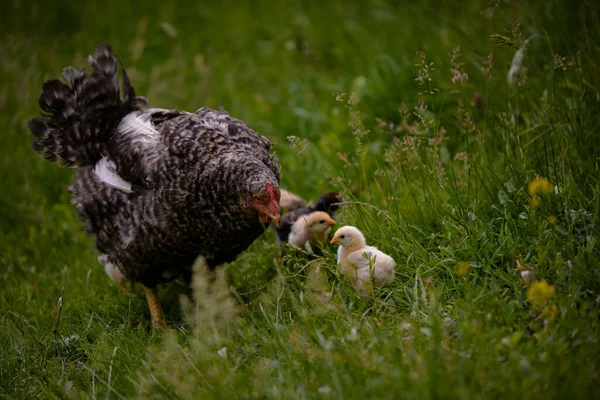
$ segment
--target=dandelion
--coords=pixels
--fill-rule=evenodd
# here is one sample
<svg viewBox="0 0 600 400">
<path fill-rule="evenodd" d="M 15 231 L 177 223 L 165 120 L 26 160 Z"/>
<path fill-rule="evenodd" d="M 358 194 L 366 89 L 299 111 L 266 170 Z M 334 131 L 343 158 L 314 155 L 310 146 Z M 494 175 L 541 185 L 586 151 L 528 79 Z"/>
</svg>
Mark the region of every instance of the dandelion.
<svg viewBox="0 0 600 400">
<path fill-rule="evenodd" d="M 548 322 L 549 322 L 555 319 L 558 313 L 558 307 L 555 305 L 548 305 L 542 309 L 542 315 L 544 319 Z"/>
<path fill-rule="evenodd" d="M 467 276 L 470 270 L 470 266 L 468 262 L 459 262 L 455 267 L 455 272 L 458 276 L 463 277 Z"/>
<path fill-rule="evenodd" d="M 535 195 L 531 198 L 530 203 L 531 207 L 533 208 L 537 208 L 541 204 L 541 200 L 539 196 Z"/>
<path fill-rule="evenodd" d="M 555 225 L 557 222 L 557 217 L 552 215 L 547 218 L 547 223 L 550 225 Z"/>
<path fill-rule="evenodd" d="M 546 304 L 549 298 L 553 296 L 555 292 L 555 287 L 552 285 L 550 285 L 544 280 L 533 283 L 527 290 L 527 299 L 531 302 L 536 306 L 540 307 Z"/>
<path fill-rule="evenodd" d="M 553 186 L 547 179 L 542 177 L 538 177 L 529 183 L 528 187 L 528 191 L 530 195 L 534 196 L 540 194 L 548 195 L 552 194 L 553 190 Z"/>
</svg>

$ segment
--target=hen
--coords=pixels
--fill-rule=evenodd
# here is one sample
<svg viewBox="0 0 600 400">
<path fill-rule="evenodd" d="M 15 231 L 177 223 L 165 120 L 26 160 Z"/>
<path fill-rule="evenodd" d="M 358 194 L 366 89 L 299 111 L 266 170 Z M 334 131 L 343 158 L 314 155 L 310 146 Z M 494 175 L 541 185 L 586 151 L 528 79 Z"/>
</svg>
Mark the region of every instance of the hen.
<svg viewBox="0 0 600 400">
<path fill-rule="evenodd" d="M 63 71 L 63 81 L 54 79 L 44 83 L 39 102 L 42 111 L 41 116 L 30 121 L 29 128 L 35 137 L 34 148 L 48 160 L 58 164 L 78 168 L 71 190 L 79 219 L 84 223 L 86 232 L 96 236 L 96 246 L 101 254 L 99 259 L 111 273 L 144 285 L 154 328 L 164 326 L 155 286 L 181 276 L 190 279 L 192 262 L 202 255 L 211 268 L 234 259 L 261 235 L 271 220 L 279 221 L 280 167 L 275 155 L 270 154 L 271 142 L 225 112 L 202 108 L 193 113 L 183 111 L 153 108 L 145 109 L 145 98 L 136 96 L 125 71 L 121 68 L 121 94 L 117 60 L 109 45 L 98 45 L 94 57 L 88 57 L 92 72 L 67 67 Z"/>
</svg>

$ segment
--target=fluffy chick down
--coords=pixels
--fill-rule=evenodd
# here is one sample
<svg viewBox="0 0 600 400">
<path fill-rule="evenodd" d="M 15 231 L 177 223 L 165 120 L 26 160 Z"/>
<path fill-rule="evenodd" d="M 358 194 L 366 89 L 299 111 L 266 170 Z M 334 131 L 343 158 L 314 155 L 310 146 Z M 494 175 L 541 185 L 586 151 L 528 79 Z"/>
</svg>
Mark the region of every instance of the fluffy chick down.
<svg viewBox="0 0 600 400">
<path fill-rule="evenodd" d="M 292 209 L 301 208 L 306 206 L 306 202 L 303 198 L 285 189 L 281 189 L 280 202 L 279 202 L 281 209 Z"/>
<path fill-rule="evenodd" d="M 394 280 L 395 274 L 394 270 L 395 266 L 395 262 L 391 257 L 372 246 L 367 246 L 365 237 L 356 227 L 350 226 L 344 226 L 336 231 L 331 243 L 339 244 L 338 255 L 337 261 L 341 268 L 342 273 L 346 275 L 359 294 L 365 295 L 372 292 L 373 288 L 377 288 L 387 286 Z"/>
<path fill-rule="evenodd" d="M 292 245 L 304 249 L 307 243 L 312 247 L 327 244 L 328 236 L 332 226 L 336 223 L 326 212 L 316 211 L 302 216 L 296 220 L 292 226 L 291 231 L 288 238 L 288 242 Z"/>
</svg>

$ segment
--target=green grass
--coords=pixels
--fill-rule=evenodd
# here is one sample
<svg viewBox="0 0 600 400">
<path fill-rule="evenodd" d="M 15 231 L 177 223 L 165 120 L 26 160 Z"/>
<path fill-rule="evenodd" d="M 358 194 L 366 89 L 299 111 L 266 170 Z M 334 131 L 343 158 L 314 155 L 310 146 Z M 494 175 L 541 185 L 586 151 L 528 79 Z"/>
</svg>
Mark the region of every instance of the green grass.
<svg viewBox="0 0 600 400">
<path fill-rule="evenodd" d="M 499 1 L 441 3 L 426 1 L 396 5 L 385 2 L 226 2 L 222 4 L 105 1 L 77 4 L 59 0 L 47 5 L 18 2 L 0 7 L 0 183 L 0 398 L 243 398 L 598 398 L 600 394 L 600 229 L 600 22 L 595 2 L 548 1 L 538 5 Z M 189 291 L 176 283 L 159 290 L 169 329 L 161 336 L 151 333 L 146 303 L 140 288 L 128 296 L 109 281 L 96 259 L 93 240 L 85 235 L 70 205 L 66 189 L 74 172 L 49 164 L 34 154 L 26 122 L 38 113 L 37 100 L 43 81 L 57 76 L 65 65 L 85 66 L 84 57 L 100 42 L 110 42 L 126 67 L 138 93 L 147 95 L 153 106 L 195 110 L 201 106 L 222 107 L 274 141 L 283 168 L 283 186 L 310 199 L 332 189 L 340 190 L 354 203 L 344 207 L 339 222 L 358 226 L 372 243 L 393 256 L 398 264 L 395 284 L 368 297 L 359 297 L 337 271 L 334 248 L 327 248 L 322 258 L 312 260 L 290 253 L 281 263 L 270 231 L 234 262 L 221 269 L 212 285 L 200 273 L 193 285 L 193 303 L 180 296 Z M 556 290 L 536 305 L 520 273 L 527 269 Z M 527 39 L 519 84 L 511 88 L 506 78 L 517 48 Z M 548 179 L 553 191 L 535 198 L 527 187 L 537 177 Z M 62 295 L 62 314 L 40 341 Z M 469 75 L 467 81 L 452 83 L 453 69 Z M 434 66 L 425 72 L 418 51 Z M 493 53 L 492 68 L 485 72 L 483 63 Z M 505 46 L 491 39 L 492 33 L 504 36 Z M 466 276 L 456 267 L 468 263 Z"/>
</svg>

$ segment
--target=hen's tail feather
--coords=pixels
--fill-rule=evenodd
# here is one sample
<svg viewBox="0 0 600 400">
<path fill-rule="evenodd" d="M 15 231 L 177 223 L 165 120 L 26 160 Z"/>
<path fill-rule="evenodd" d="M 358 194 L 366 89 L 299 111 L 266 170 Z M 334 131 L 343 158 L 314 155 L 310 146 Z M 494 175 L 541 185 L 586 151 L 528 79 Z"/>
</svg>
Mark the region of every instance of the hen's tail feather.
<svg viewBox="0 0 600 400">
<path fill-rule="evenodd" d="M 39 100 L 39 104 L 42 111 L 41 116 L 29 121 L 29 127 L 35 138 L 33 144 L 34 149 L 48 160 L 66 166 L 80 166 L 92 165 L 101 158 L 107 144 L 122 118 L 129 113 L 140 109 L 146 102 L 144 98 L 135 96 L 135 91 L 124 69 L 121 66 L 122 95 L 119 85 L 119 63 L 109 45 L 99 45 L 96 49 L 94 56 L 87 57 L 92 70 L 89 75 L 84 68 L 79 71 L 72 67 L 66 67 L 61 74 L 64 81 L 56 79 L 45 82 Z"/>
</svg>

